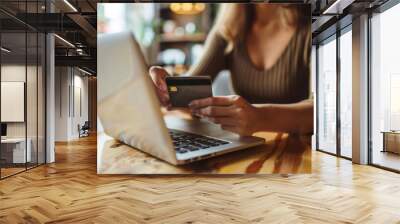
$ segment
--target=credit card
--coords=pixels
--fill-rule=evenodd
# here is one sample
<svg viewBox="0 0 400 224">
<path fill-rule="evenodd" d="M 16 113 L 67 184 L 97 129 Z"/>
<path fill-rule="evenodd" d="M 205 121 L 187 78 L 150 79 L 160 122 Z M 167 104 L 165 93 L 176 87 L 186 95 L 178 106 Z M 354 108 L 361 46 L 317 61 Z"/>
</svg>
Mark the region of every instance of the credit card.
<svg viewBox="0 0 400 224">
<path fill-rule="evenodd" d="M 207 76 L 200 76 L 190 77 L 184 76 L 186 77 L 167 77 L 166 82 L 169 94 L 172 107 L 187 107 L 190 102 L 196 99 L 211 97 L 212 95 L 211 79 Z"/>
</svg>

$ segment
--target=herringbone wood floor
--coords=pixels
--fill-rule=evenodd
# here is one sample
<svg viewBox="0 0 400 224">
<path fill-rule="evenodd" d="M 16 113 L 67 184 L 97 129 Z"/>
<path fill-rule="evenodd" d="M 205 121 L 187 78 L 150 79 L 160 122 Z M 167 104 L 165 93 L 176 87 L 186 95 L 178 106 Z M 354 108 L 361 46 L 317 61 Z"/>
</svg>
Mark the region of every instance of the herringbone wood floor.
<svg viewBox="0 0 400 224">
<path fill-rule="evenodd" d="M 0 181 L 0 223 L 178 223 L 387 223 L 400 223 L 400 175 L 375 168 L 366 166 L 353 165 L 348 161 L 318 152 L 313 152 L 313 175 L 276 175 L 254 176 L 156 176 L 97 176 L 96 171 L 96 145 L 94 136 L 80 141 L 57 145 L 57 163 L 40 167 L 7 179 Z"/>
</svg>

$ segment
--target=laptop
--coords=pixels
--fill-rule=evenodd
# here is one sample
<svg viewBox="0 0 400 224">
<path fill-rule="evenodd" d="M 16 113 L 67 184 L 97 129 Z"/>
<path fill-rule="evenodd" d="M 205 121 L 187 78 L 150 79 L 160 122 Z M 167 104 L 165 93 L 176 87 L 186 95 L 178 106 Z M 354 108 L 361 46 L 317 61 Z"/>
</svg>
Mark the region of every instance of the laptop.
<svg viewBox="0 0 400 224">
<path fill-rule="evenodd" d="M 99 119 L 106 134 L 146 153 L 172 164 L 177 165 L 185 164 L 263 144 L 265 139 L 251 136 L 243 137 L 221 129 L 219 125 L 199 119 L 185 119 L 174 116 L 164 116 L 161 111 L 161 107 L 156 94 L 155 89 L 148 72 L 148 68 L 141 50 L 132 33 L 128 32 L 98 35 L 97 48 L 98 52 L 97 56 L 98 110 Z"/>
</svg>

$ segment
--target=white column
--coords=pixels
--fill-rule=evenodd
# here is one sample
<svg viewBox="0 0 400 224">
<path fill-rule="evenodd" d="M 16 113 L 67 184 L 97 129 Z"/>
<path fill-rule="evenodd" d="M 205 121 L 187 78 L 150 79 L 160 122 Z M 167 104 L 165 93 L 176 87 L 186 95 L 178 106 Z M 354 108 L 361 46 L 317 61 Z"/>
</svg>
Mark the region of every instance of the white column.
<svg viewBox="0 0 400 224">
<path fill-rule="evenodd" d="M 353 97 L 352 104 L 352 159 L 354 163 L 363 164 L 368 164 L 368 15 L 362 15 L 354 19 L 353 18 L 352 30 L 353 34 L 352 35 L 352 62 L 353 66 L 352 92 Z"/>
<path fill-rule="evenodd" d="M 47 34 L 46 39 L 46 50 L 47 48 L 46 57 L 47 64 L 46 71 L 46 105 L 47 103 L 46 110 L 46 146 L 47 144 L 46 151 L 46 163 L 51 163 L 55 161 L 55 147 L 54 143 L 55 127 L 55 51 L 54 34 Z"/>
</svg>

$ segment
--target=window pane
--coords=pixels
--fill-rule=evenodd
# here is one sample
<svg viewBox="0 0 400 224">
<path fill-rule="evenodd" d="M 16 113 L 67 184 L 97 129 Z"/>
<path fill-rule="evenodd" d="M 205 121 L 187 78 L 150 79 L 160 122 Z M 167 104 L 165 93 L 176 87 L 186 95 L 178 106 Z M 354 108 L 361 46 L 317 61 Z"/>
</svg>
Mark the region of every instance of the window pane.
<svg viewBox="0 0 400 224">
<path fill-rule="evenodd" d="M 321 150 L 333 153 L 336 153 L 336 41 L 334 37 L 333 40 L 325 44 L 319 46 L 318 51 L 318 121 L 318 148 Z"/>
<path fill-rule="evenodd" d="M 340 40 L 340 98 L 340 109 L 341 133 L 340 141 L 341 145 L 340 149 L 341 151 L 341 155 L 347 157 L 352 158 L 352 34 L 351 30 L 341 35 Z"/>
<path fill-rule="evenodd" d="M 372 97 L 371 101 L 372 139 L 372 163 L 398 170 L 400 170 L 400 134 L 400 107 L 399 103 L 400 89 L 400 65 L 399 61 L 400 43 L 400 31 L 397 27 L 400 20 L 400 4 L 399 4 L 380 14 L 375 14 L 371 20 L 372 30 L 372 75 L 371 79 Z M 385 135 L 383 132 L 387 132 Z"/>
</svg>

